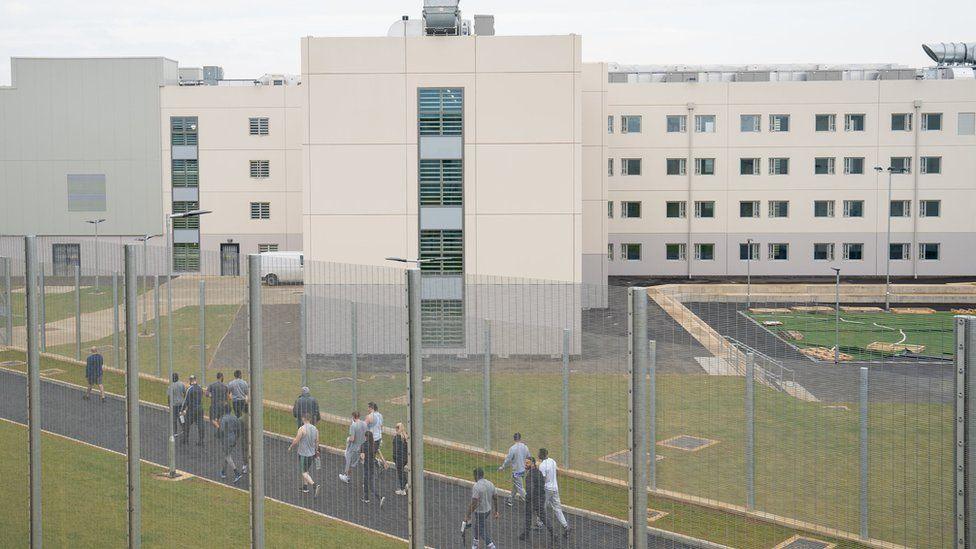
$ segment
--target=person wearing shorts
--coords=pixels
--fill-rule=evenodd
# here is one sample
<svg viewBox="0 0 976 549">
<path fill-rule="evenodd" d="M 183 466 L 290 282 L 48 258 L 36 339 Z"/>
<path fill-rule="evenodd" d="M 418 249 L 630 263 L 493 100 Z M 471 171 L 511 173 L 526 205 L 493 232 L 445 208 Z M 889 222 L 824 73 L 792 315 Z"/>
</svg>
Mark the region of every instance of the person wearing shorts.
<svg viewBox="0 0 976 549">
<path fill-rule="evenodd" d="M 86 361 L 86 378 L 88 385 L 87 393 L 82 397 L 88 401 L 94 386 L 98 386 L 100 393 L 102 402 L 106 401 L 104 386 L 102 381 L 103 373 L 104 359 L 96 347 L 92 347 Z"/>
<path fill-rule="evenodd" d="M 360 451 L 363 444 L 367 439 L 368 432 L 366 423 L 360 419 L 360 415 L 358 411 L 353 411 L 351 416 L 352 418 L 347 439 L 347 446 L 345 452 L 345 465 L 344 472 L 339 474 L 339 478 L 342 482 L 349 483 L 349 476 L 352 469 L 358 464 L 360 457 Z"/>
<path fill-rule="evenodd" d="M 301 493 L 308 494 L 311 488 L 314 498 L 319 498 L 321 486 L 312 477 L 311 472 L 319 453 L 318 443 L 319 435 L 317 428 L 311 422 L 311 415 L 307 413 L 302 416 L 303 424 L 298 430 L 288 450 L 296 450 L 299 457 L 299 463 L 302 482 L 300 489 Z"/>
<path fill-rule="evenodd" d="M 474 515 L 472 549 L 478 549 L 480 540 L 483 548 L 492 549 L 496 547 L 490 535 L 488 519 L 494 509 L 494 518 L 499 519 L 496 489 L 494 485 L 484 477 L 484 470 L 479 467 L 473 471 L 475 482 L 472 488 L 472 498 L 464 520 L 468 524 Z"/>
</svg>

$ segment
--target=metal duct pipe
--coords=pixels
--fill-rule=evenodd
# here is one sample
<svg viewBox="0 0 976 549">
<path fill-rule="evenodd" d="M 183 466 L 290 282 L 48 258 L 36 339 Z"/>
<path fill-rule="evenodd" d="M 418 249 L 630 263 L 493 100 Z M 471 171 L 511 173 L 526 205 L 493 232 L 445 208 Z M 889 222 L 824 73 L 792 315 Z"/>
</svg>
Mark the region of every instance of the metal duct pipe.
<svg viewBox="0 0 976 549">
<path fill-rule="evenodd" d="M 941 42 L 937 43 L 923 44 L 922 47 L 926 54 L 934 61 L 940 65 L 976 65 L 976 42 L 965 43 L 961 42 L 955 42 L 945 43 Z"/>
</svg>

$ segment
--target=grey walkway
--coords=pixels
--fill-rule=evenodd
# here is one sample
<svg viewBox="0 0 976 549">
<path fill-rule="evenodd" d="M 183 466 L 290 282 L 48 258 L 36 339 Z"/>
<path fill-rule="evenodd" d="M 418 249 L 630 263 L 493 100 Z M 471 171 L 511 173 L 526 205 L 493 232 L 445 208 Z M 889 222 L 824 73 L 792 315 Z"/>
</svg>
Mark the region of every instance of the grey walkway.
<svg viewBox="0 0 976 549">
<path fill-rule="evenodd" d="M 267 496 L 400 537 L 407 536 L 407 517 L 406 498 L 394 495 L 395 473 L 391 470 L 379 475 L 379 492 L 387 496 L 387 503 L 381 509 L 375 498 L 369 505 L 360 501 L 362 486 L 360 472 L 354 470 L 352 484 L 340 483 L 336 477 L 342 465 L 340 456 L 323 453 L 322 470 L 314 472 L 323 486 L 323 494 L 316 500 L 300 494 L 295 455 L 286 453 L 287 443 L 279 437 L 265 435 Z M 42 384 L 42 429 L 122 453 L 125 446 L 124 402 L 114 397 L 102 404 L 95 398 L 85 402 L 79 389 L 46 380 Z M 470 498 L 469 487 L 428 476 L 426 481 L 427 501 L 428 545 L 434 547 L 457 547 L 461 545 L 458 527 Z M 567 513 L 573 531 L 567 540 L 560 539 L 556 547 L 579 548 L 621 548 L 627 546 L 625 527 Z M 212 427 L 207 425 L 204 445 L 197 447 L 197 431 L 191 431 L 190 445 L 177 445 L 177 467 L 199 477 L 216 479 L 220 461 Z M 141 416 L 143 458 L 158 463 L 164 463 L 167 413 L 153 406 L 142 405 Z M 26 380 L 23 375 L 0 370 L 0 417 L 23 424 L 26 417 Z M 532 543 L 517 541 L 523 518 L 521 503 L 513 509 L 503 507 L 501 518 L 491 524 L 498 548 L 521 547 L 548 547 L 544 536 L 539 530 L 533 534 Z M 649 546 L 656 548 L 678 548 L 695 546 L 653 536 L 649 537 Z M 240 485 L 246 488 L 246 479 Z"/>
</svg>

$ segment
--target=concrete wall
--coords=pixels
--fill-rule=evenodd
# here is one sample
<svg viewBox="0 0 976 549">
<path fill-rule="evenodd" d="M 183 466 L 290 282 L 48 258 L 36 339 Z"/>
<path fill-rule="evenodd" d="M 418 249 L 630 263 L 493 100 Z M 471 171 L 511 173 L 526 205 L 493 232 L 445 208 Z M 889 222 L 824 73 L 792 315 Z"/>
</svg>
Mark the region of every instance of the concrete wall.
<svg viewBox="0 0 976 549">
<path fill-rule="evenodd" d="M 160 155 L 160 87 L 176 77 L 176 62 L 158 58 L 72 59 L 12 59 L 12 87 L 0 88 L 0 234 L 39 234 L 81 236 L 92 234 L 92 226 L 85 219 L 106 218 L 99 228 L 102 235 L 132 235 L 162 232 L 161 160 Z M 69 211 L 67 174 L 105 175 L 105 204 L 97 211 Z"/>
</svg>

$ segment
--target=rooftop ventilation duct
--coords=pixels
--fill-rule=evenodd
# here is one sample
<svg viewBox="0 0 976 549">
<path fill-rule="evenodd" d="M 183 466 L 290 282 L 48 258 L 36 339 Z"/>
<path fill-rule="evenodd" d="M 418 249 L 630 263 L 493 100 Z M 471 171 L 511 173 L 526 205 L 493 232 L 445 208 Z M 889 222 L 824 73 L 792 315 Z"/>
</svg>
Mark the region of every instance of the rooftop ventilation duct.
<svg viewBox="0 0 976 549">
<path fill-rule="evenodd" d="M 923 44 L 922 47 L 926 54 L 939 65 L 976 65 L 976 42 L 970 43 L 955 42 L 953 43 L 939 43 Z"/>
<path fill-rule="evenodd" d="M 441 35 L 456 36 L 461 34 L 461 19 L 459 7 L 459 0 L 424 0 L 423 14 L 424 26 L 424 33 L 427 35 Z"/>
</svg>

